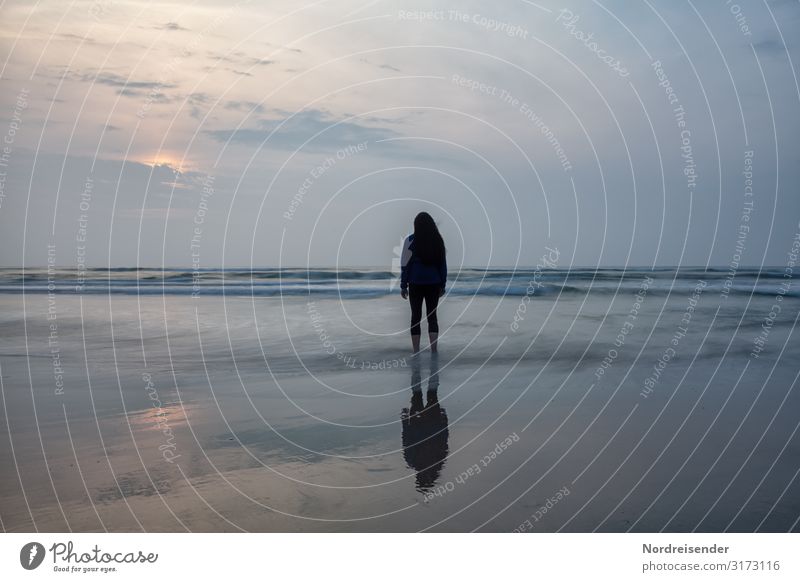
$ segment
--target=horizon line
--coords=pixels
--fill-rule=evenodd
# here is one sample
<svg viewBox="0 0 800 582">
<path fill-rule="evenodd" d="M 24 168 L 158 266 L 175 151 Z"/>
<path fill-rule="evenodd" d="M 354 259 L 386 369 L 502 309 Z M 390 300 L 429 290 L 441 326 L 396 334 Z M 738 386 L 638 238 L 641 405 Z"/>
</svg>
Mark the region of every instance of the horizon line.
<svg viewBox="0 0 800 582">
<path fill-rule="evenodd" d="M 177 270 L 192 271 L 233 270 L 278 270 L 282 269 L 305 270 L 365 270 L 389 271 L 393 269 L 375 265 L 367 266 L 291 266 L 287 265 L 279 266 L 208 266 L 197 268 L 188 265 L 168 266 L 118 266 L 85 266 L 82 270 L 114 270 L 118 269 L 137 270 Z M 574 265 L 563 267 L 547 267 L 539 265 L 480 266 L 462 265 L 458 269 L 491 270 L 512 270 L 529 269 L 556 270 L 585 269 L 653 270 L 658 269 L 731 269 L 731 265 L 691 265 L 687 264 L 679 265 Z M 740 265 L 732 270 L 736 271 L 744 269 L 785 269 L 787 265 Z M 14 266 L 0 265 L 0 270 L 9 270 L 14 269 L 23 270 L 28 269 L 47 270 L 49 266 L 42 266 L 18 265 Z M 55 270 L 71 270 L 80 271 L 81 267 L 73 266 L 61 266 L 53 265 Z"/>
</svg>

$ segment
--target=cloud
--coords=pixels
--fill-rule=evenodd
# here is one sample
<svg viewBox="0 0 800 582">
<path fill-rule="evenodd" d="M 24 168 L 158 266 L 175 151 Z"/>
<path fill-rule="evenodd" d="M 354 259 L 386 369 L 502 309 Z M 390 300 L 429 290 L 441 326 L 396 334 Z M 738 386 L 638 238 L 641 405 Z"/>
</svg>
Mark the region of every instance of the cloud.
<svg viewBox="0 0 800 582">
<path fill-rule="evenodd" d="M 282 45 L 278 45 L 273 43 L 268 42 L 264 42 L 263 44 L 272 48 L 297 53 L 299 54 L 305 52 L 299 48 Z"/>
<path fill-rule="evenodd" d="M 190 31 L 190 29 L 184 27 L 173 21 L 164 23 L 163 25 L 154 26 L 153 28 L 157 30 L 178 31 Z"/>
<path fill-rule="evenodd" d="M 159 88 L 154 91 L 148 90 L 142 90 L 134 88 L 120 88 L 115 92 L 119 95 L 132 98 L 141 99 L 146 99 L 151 103 L 169 103 L 175 100 L 161 92 Z"/>
<path fill-rule="evenodd" d="M 96 42 L 96 39 L 86 36 L 81 36 L 76 34 L 70 33 L 60 33 L 53 35 L 61 40 L 75 42 L 92 44 Z"/>
<path fill-rule="evenodd" d="M 165 88 L 175 88 L 176 84 L 153 81 L 138 81 L 132 80 L 113 73 L 101 72 L 94 77 L 84 78 L 84 80 L 92 80 L 96 83 L 116 87 L 123 87 L 129 89 L 142 89 Z"/>
<path fill-rule="evenodd" d="M 267 66 L 275 63 L 277 61 L 257 57 L 253 57 L 242 51 L 235 51 L 223 54 L 210 51 L 208 53 L 209 58 L 218 62 L 225 62 L 244 67 Z"/>
<path fill-rule="evenodd" d="M 786 46 L 781 41 L 774 39 L 766 39 L 753 44 L 754 48 L 759 52 L 771 54 L 781 54 L 786 52 Z"/>
<path fill-rule="evenodd" d="M 254 101 L 240 100 L 231 100 L 224 103 L 223 107 L 228 110 L 237 111 L 242 111 L 250 113 L 258 113 L 260 114 L 265 112 L 265 107 L 261 104 Z"/>
<path fill-rule="evenodd" d="M 164 91 L 178 89 L 177 83 L 159 81 L 139 80 L 130 78 L 108 71 L 57 71 L 47 76 L 58 79 L 63 78 L 74 82 L 108 86 L 116 89 L 115 94 L 136 99 L 145 99 L 153 103 L 171 103 L 178 100 L 176 96 L 167 96 Z"/>
<path fill-rule="evenodd" d="M 195 92 L 190 94 L 187 98 L 187 100 L 193 103 L 201 103 L 206 104 L 212 100 L 212 96 L 207 93 L 203 92 Z"/>
<path fill-rule="evenodd" d="M 79 72 L 67 71 L 66 78 L 78 82 L 84 82 L 103 85 L 132 91 L 158 89 L 172 89 L 178 86 L 173 83 L 168 83 L 156 81 L 135 80 L 107 71 L 85 72 Z M 61 74 L 57 76 L 60 78 Z"/>
<path fill-rule="evenodd" d="M 356 121 L 335 120 L 328 112 L 313 109 L 301 111 L 285 118 L 262 120 L 259 128 L 209 130 L 205 133 L 217 141 L 224 142 L 228 141 L 249 145 L 263 145 L 274 148 L 294 150 L 301 146 L 305 141 L 310 140 L 304 147 L 310 150 L 329 149 L 366 141 L 370 142 L 400 136 L 396 131 L 385 128 L 365 126 Z"/>
<path fill-rule="evenodd" d="M 391 65 L 386 64 L 382 64 L 377 66 L 380 67 L 378 68 L 385 69 L 397 72 L 403 72 L 398 68 Z"/>
<path fill-rule="evenodd" d="M 272 65 L 277 62 L 273 60 L 251 56 L 241 51 L 235 51 L 224 54 L 208 51 L 207 55 L 215 64 L 201 68 L 207 72 L 228 71 L 240 76 L 252 77 L 255 75 L 249 71 L 255 67 L 260 67 Z M 235 66 L 231 67 L 221 66 L 222 63 L 227 63 Z"/>
<path fill-rule="evenodd" d="M 190 116 L 195 119 L 202 119 L 204 109 L 201 108 L 202 105 L 207 105 L 212 100 L 212 96 L 203 92 L 195 92 L 187 96 L 186 100 L 189 106 Z"/>
<path fill-rule="evenodd" d="M 369 65 L 374 66 L 381 69 L 390 70 L 396 72 L 403 72 L 398 68 L 388 64 L 377 64 L 373 63 L 367 59 L 363 58 L 360 61 Z"/>
</svg>

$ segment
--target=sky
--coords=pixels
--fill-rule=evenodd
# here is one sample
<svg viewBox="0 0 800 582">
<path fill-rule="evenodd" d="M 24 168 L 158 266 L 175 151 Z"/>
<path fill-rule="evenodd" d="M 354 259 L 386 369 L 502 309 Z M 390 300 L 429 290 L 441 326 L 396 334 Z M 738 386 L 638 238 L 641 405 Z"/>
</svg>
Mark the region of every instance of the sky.
<svg viewBox="0 0 800 582">
<path fill-rule="evenodd" d="M 800 221 L 800 86 L 800 1 L 683 1 L 679 0 L 531 2 L 527 0 L 427 2 L 358 1 L 174 2 L 44 0 L 0 3 L 0 266 L 212 267 L 287 266 L 390 267 L 417 211 L 432 213 L 447 243 L 449 264 L 498 267 L 535 265 L 552 249 L 558 249 L 560 266 L 785 265 Z"/>
</svg>

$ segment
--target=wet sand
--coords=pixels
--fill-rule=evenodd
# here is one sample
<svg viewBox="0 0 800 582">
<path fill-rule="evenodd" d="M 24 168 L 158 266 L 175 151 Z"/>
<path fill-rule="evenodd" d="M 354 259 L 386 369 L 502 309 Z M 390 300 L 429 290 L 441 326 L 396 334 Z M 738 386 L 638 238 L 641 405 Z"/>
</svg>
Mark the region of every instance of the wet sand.
<svg viewBox="0 0 800 582">
<path fill-rule="evenodd" d="M 672 343 L 692 295 L 690 289 L 670 297 L 648 296 L 621 346 L 614 346 L 635 298 L 630 293 L 601 301 L 589 297 L 538 298 L 515 332 L 510 326 L 520 298 L 447 298 L 441 309 L 440 320 L 452 323 L 443 333 L 438 360 L 426 352 L 411 359 L 403 329 L 407 308 L 395 297 L 346 301 L 319 299 L 310 310 L 305 299 L 57 296 L 57 318 L 49 320 L 46 296 L 0 295 L 2 390 L 0 422 L 0 518 L 6 531 L 757 531 L 798 531 L 800 504 L 797 368 L 799 345 L 792 333 L 799 300 L 788 297 L 759 357 L 750 355 L 772 299 L 753 298 L 742 318 L 744 303 L 724 302 L 711 293 L 701 296 L 685 335 Z M 675 351 L 655 373 L 670 347 Z M 354 321 L 367 333 L 352 331 Z"/>
</svg>

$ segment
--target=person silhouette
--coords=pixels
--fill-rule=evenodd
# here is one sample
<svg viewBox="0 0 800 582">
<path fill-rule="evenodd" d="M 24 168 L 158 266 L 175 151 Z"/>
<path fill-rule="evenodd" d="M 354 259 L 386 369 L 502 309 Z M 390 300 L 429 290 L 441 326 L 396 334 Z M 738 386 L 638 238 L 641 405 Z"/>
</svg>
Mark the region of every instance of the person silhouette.
<svg viewBox="0 0 800 582">
<path fill-rule="evenodd" d="M 411 309 L 411 319 L 410 330 L 413 354 L 418 353 L 420 348 L 422 308 L 424 302 L 431 353 L 437 352 L 439 331 L 437 309 L 440 297 L 444 296 L 447 278 L 446 247 L 434 219 L 426 212 L 421 212 L 414 218 L 414 233 L 405 238 L 401 258 L 401 298 L 408 299 Z"/>
<path fill-rule="evenodd" d="M 410 407 L 402 409 L 401 414 L 403 455 L 408 467 L 416 471 L 416 490 L 423 494 L 428 492 L 437 483 L 449 452 L 448 441 L 449 437 L 447 413 L 441 406 L 438 399 L 439 377 L 438 357 L 432 353 L 426 398 L 427 403 L 423 402 L 421 371 L 421 365 L 418 358 L 412 359 L 411 374 L 411 387 L 412 393 Z"/>
</svg>

